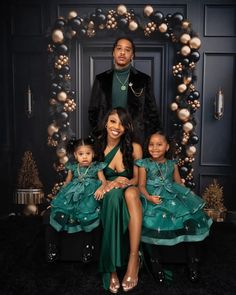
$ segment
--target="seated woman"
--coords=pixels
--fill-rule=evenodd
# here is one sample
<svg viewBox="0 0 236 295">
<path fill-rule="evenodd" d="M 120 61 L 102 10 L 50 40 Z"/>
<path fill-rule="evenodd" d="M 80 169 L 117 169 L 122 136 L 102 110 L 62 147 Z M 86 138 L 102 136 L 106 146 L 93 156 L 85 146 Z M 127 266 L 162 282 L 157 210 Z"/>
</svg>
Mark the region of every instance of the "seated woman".
<svg viewBox="0 0 236 295">
<path fill-rule="evenodd" d="M 113 293 L 117 293 L 120 286 L 119 279 L 117 273 L 117 268 L 126 266 L 128 260 L 127 270 L 122 282 L 123 291 L 128 291 L 134 288 L 138 284 L 139 261 L 139 249 L 142 219 L 142 209 L 138 190 L 136 186 L 138 182 L 138 167 L 134 165 L 134 160 L 142 159 L 142 147 L 137 143 L 133 142 L 133 128 L 131 118 L 128 112 L 120 107 L 112 109 L 106 116 L 97 138 L 96 143 L 99 160 L 107 163 L 104 173 L 108 182 L 102 203 L 101 210 L 101 219 L 103 231 L 99 269 L 103 274 L 103 287 Z"/>
</svg>

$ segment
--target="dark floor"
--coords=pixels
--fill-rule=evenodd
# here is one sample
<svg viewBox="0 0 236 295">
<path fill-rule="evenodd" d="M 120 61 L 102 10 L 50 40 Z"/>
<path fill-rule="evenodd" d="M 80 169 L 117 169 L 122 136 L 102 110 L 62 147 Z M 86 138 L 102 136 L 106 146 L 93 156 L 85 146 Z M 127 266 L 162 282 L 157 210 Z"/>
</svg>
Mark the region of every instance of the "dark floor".
<svg viewBox="0 0 236 295">
<path fill-rule="evenodd" d="M 25 217 L 13 216 L 0 219 L 0 295 L 34 295 L 38 294 L 73 295 L 78 295 L 82 294 L 91 295 L 106 294 L 101 285 L 101 278 L 98 272 L 96 263 L 89 265 L 85 265 L 78 262 L 59 262 L 54 265 L 49 265 L 45 262 L 44 255 L 44 238 L 41 217 Z M 194 284 L 188 281 L 184 264 L 171 264 L 165 265 L 165 269 L 172 272 L 173 278 L 163 286 L 156 285 L 145 269 L 141 269 L 138 286 L 132 291 L 127 294 L 170 295 L 183 295 L 188 294 L 195 295 L 227 295 L 235 294 L 236 290 L 236 225 L 231 223 L 214 223 L 211 230 L 211 234 L 204 243 L 201 264 L 201 282 Z M 121 290 L 118 294 L 125 294 Z"/>
</svg>

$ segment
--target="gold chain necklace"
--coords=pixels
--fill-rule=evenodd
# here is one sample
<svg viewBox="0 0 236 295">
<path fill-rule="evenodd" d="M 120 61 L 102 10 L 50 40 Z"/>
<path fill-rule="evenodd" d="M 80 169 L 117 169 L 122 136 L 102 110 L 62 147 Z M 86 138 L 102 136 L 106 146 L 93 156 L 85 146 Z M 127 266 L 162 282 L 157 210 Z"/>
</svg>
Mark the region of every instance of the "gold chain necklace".
<svg viewBox="0 0 236 295">
<path fill-rule="evenodd" d="M 91 166 L 91 165 L 87 167 L 87 168 L 84 173 L 82 173 L 80 172 L 80 168 L 79 163 L 77 167 L 78 175 L 78 179 L 80 180 L 84 180 L 84 179 L 88 172 Z"/>
<path fill-rule="evenodd" d="M 127 90 L 126 89 L 126 85 L 125 85 L 127 82 L 129 78 L 129 76 L 130 74 L 127 75 L 127 77 L 124 82 L 121 81 L 118 76 L 116 72 L 115 74 L 118 81 L 121 85 L 120 89 L 123 91 Z"/>
</svg>

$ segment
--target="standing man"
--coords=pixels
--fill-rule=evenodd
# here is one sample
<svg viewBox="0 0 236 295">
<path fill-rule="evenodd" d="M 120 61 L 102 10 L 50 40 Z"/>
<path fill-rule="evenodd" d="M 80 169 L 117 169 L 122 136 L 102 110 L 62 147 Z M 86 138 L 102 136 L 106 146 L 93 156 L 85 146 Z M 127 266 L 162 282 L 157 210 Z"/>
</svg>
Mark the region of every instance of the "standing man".
<svg viewBox="0 0 236 295">
<path fill-rule="evenodd" d="M 113 49 L 114 67 L 111 69 L 97 75 L 93 84 L 90 102 L 88 111 L 90 126 L 94 133 L 99 124 L 103 119 L 109 109 L 120 106 L 126 108 L 132 117 L 134 129 L 135 139 L 142 144 L 147 136 L 160 129 L 161 125 L 152 86 L 151 77 L 144 73 L 134 68 L 131 63 L 135 55 L 135 46 L 132 40 L 127 37 L 120 37 L 114 42 Z"/>
</svg>

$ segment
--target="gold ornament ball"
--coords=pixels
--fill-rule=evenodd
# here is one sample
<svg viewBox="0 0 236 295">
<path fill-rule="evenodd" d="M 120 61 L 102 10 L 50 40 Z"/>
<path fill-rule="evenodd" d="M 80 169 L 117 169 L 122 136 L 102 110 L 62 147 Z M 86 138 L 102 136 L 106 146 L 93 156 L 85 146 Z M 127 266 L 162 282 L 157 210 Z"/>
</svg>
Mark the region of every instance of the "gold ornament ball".
<svg viewBox="0 0 236 295">
<path fill-rule="evenodd" d="M 196 147 L 194 146 L 189 146 L 186 151 L 187 155 L 190 157 L 192 157 L 196 152 Z"/>
<path fill-rule="evenodd" d="M 77 17 L 77 12 L 75 11 L 70 11 L 68 14 L 68 18 L 69 20 L 73 18 Z"/>
<path fill-rule="evenodd" d="M 191 50 L 189 46 L 186 45 L 182 47 L 180 51 L 183 56 L 188 56 L 191 52 Z"/>
<path fill-rule="evenodd" d="M 127 9 L 125 5 L 118 5 L 117 10 L 116 8 L 117 14 L 122 15 L 126 14 L 127 13 Z"/>
<path fill-rule="evenodd" d="M 129 28 L 131 31 L 135 31 L 138 27 L 138 25 L 136 21 L 132 20 L 132 22 L 131 20 L 129 24 Z"/>
<path fill-rule="evenodd" d="M 58 29 L 57 29 L 53 31 L 52 34 L 52 39 L 54 43 L 62 43 L 64 39 L 64 36 L 62 31 Z"/>
<path fill-rule="evenodd" d="M 190 35 L 185 33 L 186 34 L 181 35 L 180 39 L 181 43 L 186 44 L 188 43 L 191 38 Z"/>
<path fill-rule="evenodd" d="M 178 112 L 178 117 L 181 121 L 185 122 L 189 119 L 190 115 L 190 113 L 188 109 L 184 108 L 182 110 L 181 108 Z"/>
<path fill-rule="evenodd" d="M 170 107 L 172 111 L 176 111 L 178 108 L 178 104 L 174 102 L 173 102 Z"/>
<path fill-rule="evenodd" d="M 201 40 L 197 37 L 193 37 L 189 42 L 189 44 L 190 48 L 195 49 L 199 49 L 201 45 Z"/>
<path fill-rule="evenodd" d="M 182 93 L 186 91 L 187 90 L 187 86 L 183 83 L 181 84 L 179 84 L 177 88 L 178 90 L 178 92 Z"/>
<path fill-rule="evenodd" d="M 167 26 L 165 23 L 163 23 L 159 26 L 159 30 L 161 33 L 165 33 L 166 32 L 168 27 Z"/>
<path fill-rule="evenodd" d="M 57 95 L 57 99 L 61 102 L 65 102 L 67 98 L 67 94 L 63 91 L 59 92 Z"/>
<path fill-rule="evenodd" d="M 69 160 L 67 156 L 65 156 L 61 158 L 60 157 L 59 162 L 64 165 L 69 161 L 67 160 Z"/>
<path fill-rule="evenodd" d="M 185 132 L 190 132 L 193 128 L 193 124 L 190 122 L 186 122 L 185 124 L 184 122 L 183 129 Z"/>
<path fill-rule="evenodd" d="M 150 5 L 146 5 L 144 8 L 144 16 L 145 14 L 148 18 L 153 12 L 154 11 L 152 6 Z"/>
<path fill-rule="evenodd" d="M 190 22 L 188 20 L 184 20 L 182 23 L 182 28 L 184 29 L 188 29 L 190 25 Z"/>
<path fill-rule="evenodd" d="M 28 205 L 26 205 L 23 211 L 23 213 L 25 216 L 36 215 L 38 214 L 38 209 L 36 205 L 30 204 Z"/>
<path fill-rule="evenodd" d="M 66 149 L 62 147 L 58 148 L 57 147 L 56 153 L 59 158 L 61 158 L 65 156 L 66 156 Z"/>
<path fill-rule="evenodd" d="M 48 132 L 49 136 L 51 136 L 56 132 L 58 132 L 59 128 L 53 123 L 49 125 L 48 128 Z"/>
</svg>

